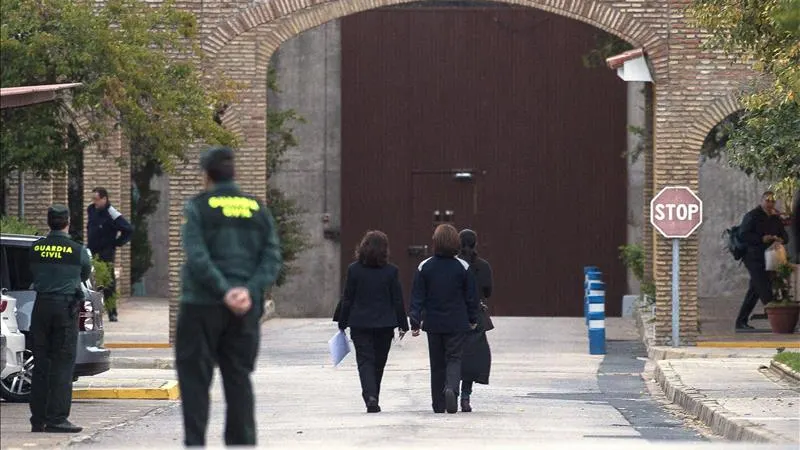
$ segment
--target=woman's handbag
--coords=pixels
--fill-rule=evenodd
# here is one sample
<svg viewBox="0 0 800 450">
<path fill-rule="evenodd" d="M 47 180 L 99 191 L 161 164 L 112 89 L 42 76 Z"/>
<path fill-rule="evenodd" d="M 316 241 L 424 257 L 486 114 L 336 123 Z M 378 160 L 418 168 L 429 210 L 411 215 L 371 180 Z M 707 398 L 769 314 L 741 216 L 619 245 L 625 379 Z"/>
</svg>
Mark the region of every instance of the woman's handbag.
<svg viewBox="0 0 800 450">
<path fill-rule="evenodd" d="M 495 329 L 489 313 L 488 306 L 481 300 L 479 307 L 479 319 L 480 323 L 478 328 L 484 331 L 489 331 Z"/>
</svg>

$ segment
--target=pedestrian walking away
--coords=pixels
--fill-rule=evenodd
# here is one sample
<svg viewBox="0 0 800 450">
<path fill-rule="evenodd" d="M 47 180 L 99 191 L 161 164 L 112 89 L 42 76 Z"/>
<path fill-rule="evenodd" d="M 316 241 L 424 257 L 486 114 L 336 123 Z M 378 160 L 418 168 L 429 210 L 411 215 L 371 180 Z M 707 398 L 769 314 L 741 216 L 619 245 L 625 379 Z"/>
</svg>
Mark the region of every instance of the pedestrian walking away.
<svg viewBox="0 0 800 450">
<path fill-rule="evenodd" d="M 458 409 L 458 399 L 463 347 L 468 331 L 476 329 L 478 320 L 478 303 L 474 277 L 468 269 L 469 263 L 457 257 L 460 246 L 458 231 L 450 224 L 440 224 L 434 232 L 433 239 L 434 256 L 425 260 L 418 266 L 414 276 L 409 317 L 413 336 L 418 336 L 421 329 L 427 333 L 430 365 L 432 407 L 435 413 L 456 413 Z"/>
<path fill-rule="evenodd" d="M 49 432 L 76 433 L 82 431 L 82 427 L 76 426 L 68 420 L 71 409 L 73 376 L 77 347 L 79 302 L 83 300 L 82 282 L 91 276 L 92 264 L 87 249 L 70 238 L 68 233 L 70 220 L 68 207 L 61 205 L 53 205 L 48 209 L 47 222 L 51 231 L 46 237 L 35 242 L 30 251 L 30 267 L 36 296 L 31 319 L 30 333 L 35 364 L 33 369 L 30 402 L 32 432 Z"/>
<path fill-rule="evenodd" d="M 775 197 L 773 192 L 767 191 L 761 196 L 761 204 L 746 214 L 743 219 L 739 229 L 740 237 L 746 246 L 743 262 L 750 275 L 750 283 L 735 323 L 736 332 L 745 332 L 755 330 L 747 321 L 760 298 L 764 306 L 773 300 L 772 284 L 771 275 L 766 269 L 765 251 L 775 243 L 784 244 L 788 242 L 788 237 L 783 224 L 775 209 Z"/>
<path fill-rule="evenodd" d="M 339 329 L 344 330 L 349 327 L 352 340 L 354 344 L 362 394 L 368 413 L 376 413 L 381 411 L 379 404 L 381 383 L 393 337 L 395 328 L 399 328 L 399 339 L 410 329 L 404 308 L 398 268 L 389 262 L 389 239 L 382 231 L 368 231 L 362 239 L 356 251 L 356 260 L 348 267 L 344 290 L 334 318 L 338 323 Z"/>
<path fill-rule="evenodd" d="M 492 292 L 492 272 L 490 264 L 484 259 L 479 257 L 476 249 L 477 243 L 477 235 L 473 230 L 465 229 L 458 234 L 462 245 L 458 257 L 469 263 L 469 270 L 475 278 L 476 290 L 479 299 L 478 326 L 467 334 L 462 357 L 461 384 L 461 412 L 472 412 L 471 397 L 474 383 L 488 385 L 491 367 L 491 351 L 486 332 L 494 329 L 489 314 L 487 302 Z"/>
<path fill-rule="evenodd" d="M 115 263 L 116 249 L 128 243 L 132 239 L 133 227 L 117 209 L 111 205 L 107 190 L 102 187 L 97 187 L 92 190 L 94 196 L 91 204 L 87 209 L 87 228 L 88 246 L 93 255 L 97 256 L 99 260 L 109 264 L 112 279 L 110 285 L 103 287 L 103 293 L 110 321 L 114 322 L 118 321 L 118 314 L 116 305 L 117 283 L 115 271 Z"/>
<path fill-rule="evenodd" d="M 265 295 L 276 279 L 281 268 L 282 260 L 276 225 L 270 212 L 264 204 L 253 196 L 241 191 L 234 181 L 234 151 L 226 147 L 214 147 L 203 153 L 199 164 L 204 172 L 205 191 L 190 199 L 185 206 L 182 239 L 185 256 L 181 277 L 181 295 L 176 334 L 175 359 L 180 387 L 184 428 L 184 442 L 186 446 L 205 446 L 209 410 L 209 391 L 215 366 L 219 366 L 227 405 L 224 433 L 225 445 L 256 445 L 256 430 L 253 391 L 250 376 L 254 370 L 260 341 L 259 319 L 263 316 Z"/>
</svg>

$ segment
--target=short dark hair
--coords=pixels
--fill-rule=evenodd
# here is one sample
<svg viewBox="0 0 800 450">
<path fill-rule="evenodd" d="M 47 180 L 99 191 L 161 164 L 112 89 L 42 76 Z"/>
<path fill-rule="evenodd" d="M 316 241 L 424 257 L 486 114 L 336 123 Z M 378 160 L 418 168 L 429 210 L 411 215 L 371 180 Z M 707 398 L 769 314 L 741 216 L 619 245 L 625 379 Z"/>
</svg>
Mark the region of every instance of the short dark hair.
<svg viewBox="0 0 800 450">
<path fill-rule="evenodd" d="M 438 256 L 454 257 L 458 254 L 461 243 L 458 232 L 455 227 L 449 224 L 441 224 L 435 228 L 432 240 L 434 253 Z"/>
<path fill-rule="evenodd" d="M 105 188 L 101 187 L 95 187 L 92 191 L 93 193 L 97 193 L 101 199 L 102 198 L 108 199 L 108 192 Z"/>
<path fill-rule="evenodd" d="M 53 231 L 57 231 L 64 230 L 69 224 L 69 215 L 63 216 L 65 215 L 56 215 L 48 214 L 47 221 L 49 228 Z"/>
<path fill-rule="evenodd" d="M 761 198 L 764 199 L 771 196 L 774 197 L 775 195 L 773 191 L 766 191 L 762 194 Z"/>
<path fill-rule="evenodd" d="M 233 159 L 229 160 L 215 161 L 210 163 L 206 171 L 207 174 L 214 183 L 232 181 L 235 175 L 235 169 Z"/>
<path fill-rule="evenodd" d="M 366 232 L 356 250 L 355 255 L 356 259 L 363 265 L 377 267 L 381 267 L 387 264 L 389 256 L 389 243 L 387 235 L 381 231 L 377 230 L 372 230 Z"/>
</svg>

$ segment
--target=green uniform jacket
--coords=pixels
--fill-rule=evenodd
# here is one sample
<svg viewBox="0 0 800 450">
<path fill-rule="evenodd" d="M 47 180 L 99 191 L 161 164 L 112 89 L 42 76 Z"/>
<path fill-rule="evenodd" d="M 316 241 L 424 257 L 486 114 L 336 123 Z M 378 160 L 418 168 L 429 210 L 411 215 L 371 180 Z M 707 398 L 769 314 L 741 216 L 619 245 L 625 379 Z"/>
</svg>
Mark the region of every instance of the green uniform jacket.
<svg viewBox="0 0 800 450">
<path fill-rule="evenodd" d="M 84 246 L 72 240 L 68 234 L 60 231 L 51 231 L 46 237 L 34 242 L 30 250 L 30 261 L 34 284 L 34 289 L 40 294 L 74 295 L 81 291 L 80 286 L 81 282 L 87 280 L 91 274 L 92 264 L 88 251 Z"/>
<path fill-rule="evenodd" d="M 185 253 L 185 261 L 182 271 L 182 289 L 181 302 L 210 305 L 222 303 L 226 292 L 233 287 L 247 287 L 257 308 L 263 308 L 264 293 L 274 284 L 282 265 L 282 260 L 277 230 L 273 217 L 265 205 L 252 196 L 244 193 L 234 183 L 220 183 L 209 191 L 201 193 L 188 201 L 184 210 L 184 224 L 182 228 L 182 242 Z"/>
</svg>

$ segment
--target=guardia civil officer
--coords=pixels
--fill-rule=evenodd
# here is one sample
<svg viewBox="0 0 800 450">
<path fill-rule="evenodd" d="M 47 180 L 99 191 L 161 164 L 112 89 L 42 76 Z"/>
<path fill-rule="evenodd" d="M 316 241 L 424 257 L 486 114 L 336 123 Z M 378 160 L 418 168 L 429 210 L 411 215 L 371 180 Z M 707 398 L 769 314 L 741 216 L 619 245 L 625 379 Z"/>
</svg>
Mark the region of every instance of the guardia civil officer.
<svg viewBox="0 0 800 450">
<path fill-rule="evenodd" d="M 32 348 L 35 362 L 33 370 L 30 403 L 32 432 L 51 432 L 74 433 L 80 432 L 82 428 L 71 423 L 68 419 L 71 410 L 73 376 L 78 334 L 78 307 L 83 298 L 81 283 L 89 278 L 92 266 L 90 257 L 85 247 L 72 240 L 68 235 L 70 214 L 68 208 L 62 205 L 53 205 L 48 210 L 47 222 L 51 231 L 46 237 L 35 242 L 30 251 L 31 270 L 37 295 L 32 314 L 31 325 Z"/>
<path fill-rule="evenodd" d="M 175 352 L 178 377 L 181 393 L 186 446 L 204 446 L 209 410 L 209 389 L 215 365 L 220 367 L 227 406 L 224 438 L 227 445 L 256 445 L 256 426 L 254 416 L 254 403 L 250 374 L 254 369 L 260 341 L 259 323 L 263 312 L 265 293 L 277 278 L 282 262 L 276 226 L 270 212 L 264 204 L 253 196 L 242 192 L 234 182 L 234 152 L 228 147 L 215 147 L 205 152 L 199 161 L 204 173 L 205 191 L 190 199 L 185 206 L 182 234 L 185 262 L 182 271 L 182 293 L 177 325 Z"/>
</svg>

